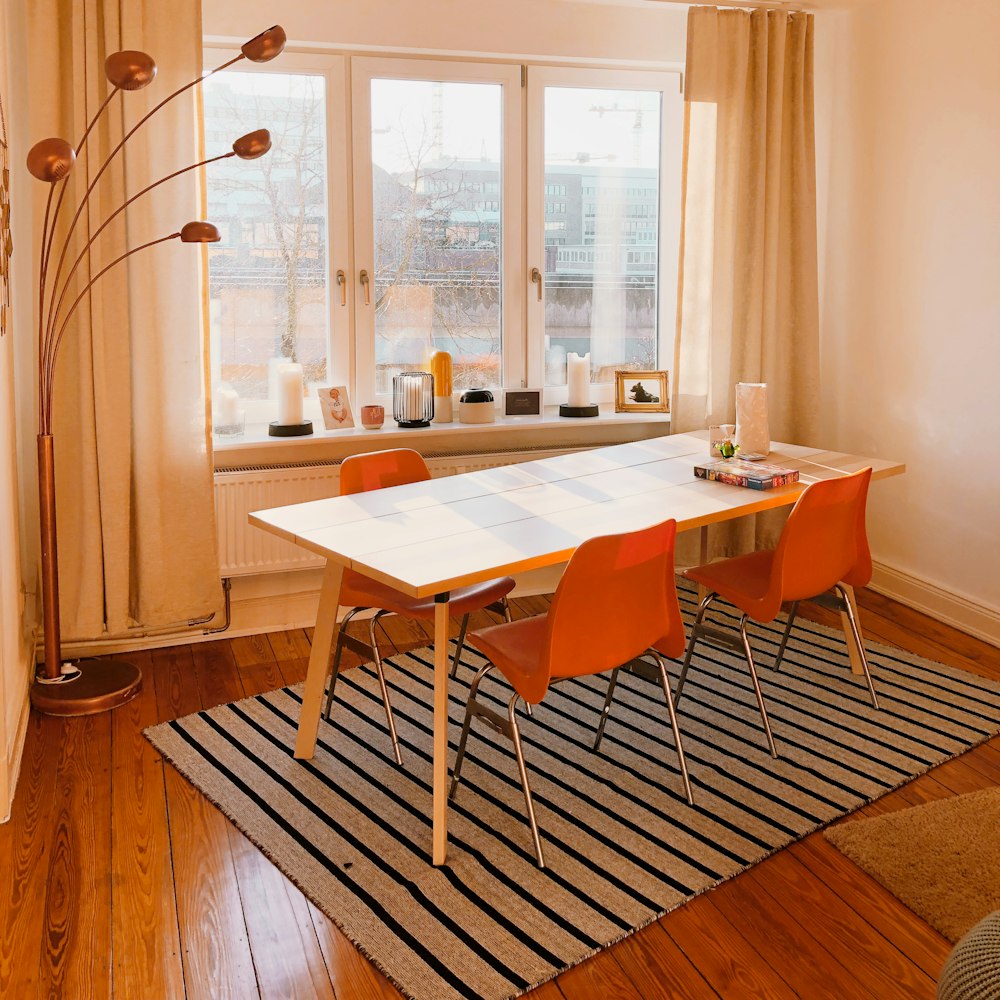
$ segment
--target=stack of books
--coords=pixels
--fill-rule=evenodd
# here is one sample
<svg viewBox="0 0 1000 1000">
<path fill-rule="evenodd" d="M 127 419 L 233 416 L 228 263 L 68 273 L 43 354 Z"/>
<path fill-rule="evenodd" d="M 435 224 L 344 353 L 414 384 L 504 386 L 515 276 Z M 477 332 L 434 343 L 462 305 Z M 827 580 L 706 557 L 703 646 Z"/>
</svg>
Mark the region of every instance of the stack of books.
<svg viewBox="0 0 1000 1000">
<path fill-rule="evenodd" d="M 736 458 L 694 466 L 695 477 L 758 490 L 766 490 L 794 483 L 800 479 L 798 470 L 768 465 Z"/>
</svg>

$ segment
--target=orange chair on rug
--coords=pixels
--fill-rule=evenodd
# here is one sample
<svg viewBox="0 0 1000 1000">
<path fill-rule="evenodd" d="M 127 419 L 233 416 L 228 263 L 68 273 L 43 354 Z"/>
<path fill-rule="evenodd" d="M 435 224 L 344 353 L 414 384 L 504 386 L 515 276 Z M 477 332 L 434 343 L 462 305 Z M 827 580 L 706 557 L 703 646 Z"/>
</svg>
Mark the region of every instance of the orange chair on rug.
<svg viewBox="0 0 1000 1000">
<path fill-rule="evenodd" d="M 800 600 L 813 599 L 832 605 L 847 616 L 858 650 L 874 709 L 879 708 L 853 607 L 845 586 L 858 587 L 868 584 L 873 570 L 865 526 L 865 511 L 871 472 L 870 467 L 848 476 L 813 483 L 800 495 L 785 524 L 776 549 L 757 552 L 688 569 L 683 575 L 710 591 L 701 602 L 689 640 L 674 700 L 679 701 L 696 642 L 702 639 L 743 653 L 746 658 L 771 754 L 777 756 L 747 634 L 748 619 L 767 624 L 776 619 L 784 602 L 792 603 L 773 668 L 779 668 Z M 738 638 L 702 621 L 710 605 L 719 596 L 742 612 Z M 836 591 L 836 598 L 825 598 L 829 590 Z"/>
<path fill-rule="evenodd" d="M 620 666 L 647 652 L 656 660 L 679 760 L 683 786 L 688 802 L 692 802 L 691 787 L 663 656 L 678 657 L 684 646 L 684 631 L 674 582 L 673 563 L 676 522 L 672 520 L 632 533 L 594 538 L 583 543 L 571 558 L 546 614 L 472 632 L 468 640 L 491 661 L 481 668 L 472 682 L 449 795 L 455 797 L 472 720 L 476 716 L 509 738 L 514 747 L 538 864 L 544 869 L 544 859 L 515 712 L 521 698 L 529 707 L 542 701 L 551 684 L 574 677 L 612 671 L 594 746 L 596 752 L 601 742 Z M 496 666 L 514 689 L 505 717 L 476 699 L 481 681 Z"/>
<path fill-rule="evenodd" d="M 396 763 L 402 763 L 382 662 L 375 635 L 376 624 L 387 613 L 424 621 L 434 621 L 435 605 L 433 597 L 415 598 L 347 568 L 343 575 L 339 603 L 352 609 L 343 619 L 338 634 L 324 715 L 329 719 L 344 646 L 374 661 L 379 681 Z M 412 449 L 394 449 L 348 457 L 342 462 L 340 474 L 340 494 L 344 496 L 383 488 L 427 481 L 431 478 L 422 456 Z M 510 621 L 507 596 L 516 584 L 512 577 L 506 577 L 456 589 L 450 593 L 450 613 L 463 617 L 453 663 L 453 675 L 457 668 L 463 648 L 470 614 L 480 610 L 488 610 Z M 377 613 L 368 620 L 369 641 L 367 645 L 346 632 L 347 625 L 359 612 L 375 608 Z"/>
</svg>

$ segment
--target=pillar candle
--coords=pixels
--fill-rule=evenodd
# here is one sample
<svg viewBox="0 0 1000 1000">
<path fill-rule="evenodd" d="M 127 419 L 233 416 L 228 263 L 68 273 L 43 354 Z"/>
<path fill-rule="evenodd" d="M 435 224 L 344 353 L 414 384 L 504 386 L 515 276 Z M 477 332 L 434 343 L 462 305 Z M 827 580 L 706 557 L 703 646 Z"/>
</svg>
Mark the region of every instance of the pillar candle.
<svg viewBox="0 0 1000 1000">
<path fill-rule="evenodd" d="M 301 424 L 303 420 L 303 370 L 301 365 L 297 364 L 280 365 L 277 372 L 278 390 L 278 424 L 283 425 Z"/>
<path fill-rule="evenodd" d="M 590 402 L 590 352 L 581 356 L 575 353 L 567 353 L 567 384 L 568 388 L 567 401 L 569 406 L 578 407 L 588 406 Z"/>
<path fill-rule="evenodd" d="M 238 407 L 239 399 L 238 393 L 230 388 L 220 388 L 215 392 L 216 412 L 216 418 L 215 422 L 217 426 L 231 426 L 237 424 L 239 417 Z"/>
</svg>

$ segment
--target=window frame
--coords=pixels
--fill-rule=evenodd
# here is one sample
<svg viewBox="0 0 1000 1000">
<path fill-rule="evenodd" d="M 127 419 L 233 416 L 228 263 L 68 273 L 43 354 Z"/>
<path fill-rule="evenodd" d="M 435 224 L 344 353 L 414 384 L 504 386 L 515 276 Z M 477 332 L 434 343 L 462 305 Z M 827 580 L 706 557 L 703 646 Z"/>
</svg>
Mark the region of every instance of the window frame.
<svg viewBox="0 0 1000 1000">
<path fill-rule="evenodd" d="M 504 239 L 501 267 L 502 388 L 543 388 L 546 408 L 566 401 L 566 387 L 544 387 L 544 299 L 539 303 L 531 276 L 532 267 L 544 268 L 545 200 L 565 196 L 544 191 L 544 91 L 547 86 L 661 91 L 657 298 L 657 348 L 660 368 L 672 368 L 680 231 L 683 100 L 679 68 L 647 70 L 593 66 L 559 66 L 531 61 L 444 59 L 415 54 L 385 55 L 286 50 L 276 64 L 240 64 L 238 72 L 319 75 L 326 79 L 328 318 L 327 373 L 329 385 L 347 385 L 355 412 L 366 403 L 379 402 L 391 410 L 391 397 L 375 393 L 374 309 L 365 306 L 359 271 L 375 272 L 372 203 L 370 80 L 376 78 L 500 84 L 502 88 L 503 163 L 501 168 Z M 249 400 L 244 402 L 247 424 L 265 424 L 275 416 L 274 400 Z M 232 57 L 235 49 L 214 42 L 203 47 L 206 65 L 217 65 Z M 614 383 L 594 384 L 592 401 L 606 403 L 614 400 Z M 318 398 L 311 396 L 305 400 L 305 415 L 322 427 Z M 344 271 L 345 288 L 337 285 L 337 273 Z"/>
<path fill-rule="evenodd" d="M 356 265 L 355 292 L 358 302 L 355 329 L 357 360 L 355 373 L 360 402 L 378 402 L 391 410 L 391 393 L 375 393 L 375 308 L 366 306 L 357 276 L 362 268 L 374 275 L 374 221 L 372 215 L 371 80 L 386 79 L 499 84 L 502 90 L 502 150 L 500 199 L 502 204 L 501 308 L 501 379 L 504 387 L 522 384 L 524 364 L 523 292 L 520 261 L 523 251 L 522 171 L 521 82 L 520 66 L 511 64 L 368 56 L 351 58 L 353 148 L 354 248 Z"/>
<path fill-rule="evenodd" d="M 544 273 L 545 247 L 545 91 L 547 87 L 652 91 L 661 92 L 660 123 L 659 202 L 657 236 L 657 353 L 659 369 L 672 368 L 677 289 L 676 268 L 679 257 L 680 231 L 683 100 L 680 71 L 673 70 L 639 70 L 596 67 L 564 67 L 529 64 L 527 71 L 526 120 L 527 137 L 526 164 L 528 180 L 526 194 L 527 274 L 536 266 Z M 546 406 L 567 402 L 566 386 L 545 386 L 544 340 L 545 330 L 545 292 L 540 301 L 537 295 L 528 296 L 526 329 L 527 345 L 527 377 L 530 385 L 544 388 Z M 614 383 L 593 383 L 591 402 L 606 403 L 614 400 Z"/>
</svg>

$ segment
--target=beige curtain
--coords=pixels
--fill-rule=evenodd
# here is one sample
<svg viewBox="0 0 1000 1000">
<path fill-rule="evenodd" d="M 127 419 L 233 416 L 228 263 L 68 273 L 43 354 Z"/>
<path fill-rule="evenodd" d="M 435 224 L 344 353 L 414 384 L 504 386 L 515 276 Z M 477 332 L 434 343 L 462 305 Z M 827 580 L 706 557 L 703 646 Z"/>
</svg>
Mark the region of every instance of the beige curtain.
<svg viewBox="0 0 1000 1000">
<path fill-rule="evenodd" d="M 735 420 L 735 382 L 767 382 L 770 436 L 778 441 L 814 441 L 819 365 L 816 214 L 813 97 L 813 17 L 805 13 L 696 7 L 689 10 L 685 86 L 685 117 L 682 234 L 674 369 L 673 432 L 682 432 Z M 754 544 L 745 529 L 739 541 L 732 533 L 717 549 L 725 553 Z"/>
<path fill-rule="evenodd" d="M 121 634 L 130 629 L 183 623 L 218 610 L 221 606 L 212 489 L 212 465 L 205 399 L 205 359 L 201 321 L 200 248 L 174 240 L 135 255 L 102 278 L 68 330 L 57 366 L 55 433 L 62 629 L 66 640 Z M 76 143 L 109 90 L 102 69 L 107 54 L 125 48 L 149 52 L 159 65 L 156 79 L 145 90 L 117 95 L 90 136 L 74 170 L 59 226 L 64 233 L 85 190 L 107 155 L 141 117 L 174 90 L 199 76 L 202 69 L 200 0 L 37 0 L 29 5 L 29 65 L 35 68 L 31 101 L 32 141 L 54 134 Z M 71 242 L 67 262 L 71 263 L 100 223 L 127 198 L 155 180 L 198 159 L 196 88 L 169 104 L 137 132 L 99 182 Z M 139 201 L 105 231 L 80 269 L 76 290 L 124 250 L 174 232 L 201 215 L 196 171 L 170 181 Z"/>
</svg>

